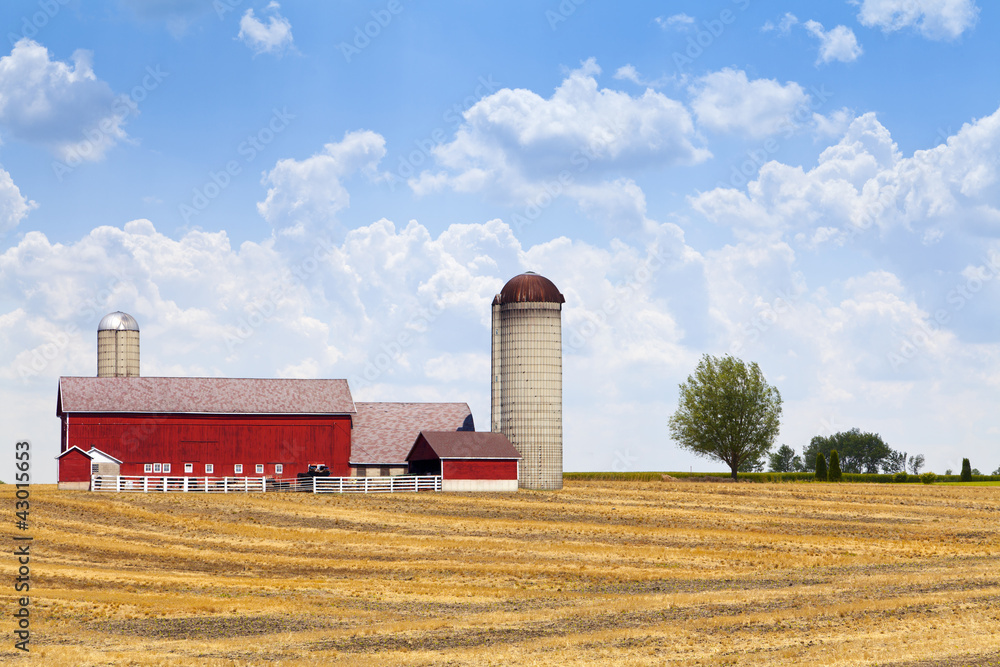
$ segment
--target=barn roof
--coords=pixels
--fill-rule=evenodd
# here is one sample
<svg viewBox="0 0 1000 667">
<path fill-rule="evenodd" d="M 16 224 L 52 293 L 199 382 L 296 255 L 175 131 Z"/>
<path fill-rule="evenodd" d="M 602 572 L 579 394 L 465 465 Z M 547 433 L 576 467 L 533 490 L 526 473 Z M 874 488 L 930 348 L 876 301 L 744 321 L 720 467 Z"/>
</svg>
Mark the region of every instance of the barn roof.
<svg viewBox="0 0 1000 667">
<path fill-rule="evenodd" d="M 422 438 L 438 458 L 443 459 L 520 459 L 521 455 L 506 436 L 501 433 L 485 432 L 447 432 L 423 431 L 419 434 L 418 441 Z M 406 456 L 408 460 L 418 443 L 414 443 L 411 452 Z"/>
<path fill-rule="evenodd" d="M 350 414 L 356 411 L 346 379 L 284 379 L 149 377 L 61 377 L 59 383 L 57 414 L 81 412 L 242 414 Z"/>
<path fill-rule="evenodd" d="M 423 430 L 446 431 L 475 430 L 471 411 L 466 403 L 388 403 L 358 402 L 353 432 L 350 461 L 351 465 L 406 465 L 406 458 L 418 434 Z"/>
</svg>

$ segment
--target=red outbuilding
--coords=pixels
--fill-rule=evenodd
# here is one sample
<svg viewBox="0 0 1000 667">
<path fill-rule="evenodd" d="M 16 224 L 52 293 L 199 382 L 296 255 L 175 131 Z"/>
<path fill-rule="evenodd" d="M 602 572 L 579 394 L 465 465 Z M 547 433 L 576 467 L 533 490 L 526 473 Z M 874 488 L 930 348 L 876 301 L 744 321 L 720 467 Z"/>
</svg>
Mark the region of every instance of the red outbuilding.
<svg viewBox="0 0 1000 667">
<path fill-rule="evenodd" d="M 350 463 L 354 477 L 402 475 L 408 471 L 407 455 L 420 431 L 475 431 L 475 425 L 469 406 L 465 403 L 417 403 L 357 402 L 352 435 Z"/>
<path fill-rule="evenodd" d="M 461 431 L 421 431 L 406 458 L 411 474 L 433 474 L 442 476 L 442 491 L 518 491 L 518 465 L 521 457 L 507 437 L 500 433 Z"/>
<path fill-rule="evenodd" d="M 119 474 L 142 476 L 201 476 L 294 477 L 311 463 L 327 464 L 333 476 L 348 476 L 354 403 L 346 380 L 117 377 L 60 377 L 56 411 L 62 422 L 61 453 L 59 460 L 59 483 L 75 481 L 80 476 L 85 452 L 94 449 L 121 462 Z"/>
</svg>

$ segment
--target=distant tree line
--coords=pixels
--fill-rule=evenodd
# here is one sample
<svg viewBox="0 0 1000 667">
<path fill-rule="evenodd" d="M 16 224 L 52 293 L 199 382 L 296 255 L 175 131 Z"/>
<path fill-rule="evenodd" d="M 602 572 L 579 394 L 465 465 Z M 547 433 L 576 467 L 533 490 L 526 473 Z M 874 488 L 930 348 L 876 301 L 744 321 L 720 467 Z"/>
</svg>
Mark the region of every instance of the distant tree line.
<svg viewBox="0 0 1000 667">
<path fill-rule="evenodd" d="M 799 456 L 792 447 L 783 444 L 775 451 L 771 451 L 779 430 L 782 410 L 782 398 L 777 388 L 770 385 L 756 362 L 747 363 L 730 355 L 719 357 L 705 354 L 695 370 L 678 388 L 678 408 L 668 421 L 670 435 L 679 446 L 696 454 L 723 462 L 730 468 L 732 478 L 737 480 L 737 473 L 762 472 L 766 460 L 770 472 L 782 473 L 791 472 L 813 473 L 820 479 L 840 479 L 842 474 L 895 475 L 905 479 L 909 473 L 918 477 L 925 463 L 924 455 L 892 450 L 877 433 L 863 432 L 857 428 L 827 436 L 815 436 Z M 971 468 L 967 459 L 963 463 L 962 480 L 969 480 L 980 471 Z M 925 473 L 925 483 L 933 483 L 934 473 Z M 1000 475 L 1000 466 L 993 474 Z"/>
<path fill-rule="evenodd" d="M 832 452 L 836 452 L 840 471 L 844 473 L 890 474 L 908 472 L 917 475 L 925 464 L 925 458 L 922 454 L 913 455 L 891 449 L 877 433 L 863 432 L 857 428 L 827 436 L 815 436 L 800 456 L 789 446 L 783 445 L 774 452 L 768 454 L 770 472 L 815 472 L 819 457 L 828 462 Z"/>
</svg>

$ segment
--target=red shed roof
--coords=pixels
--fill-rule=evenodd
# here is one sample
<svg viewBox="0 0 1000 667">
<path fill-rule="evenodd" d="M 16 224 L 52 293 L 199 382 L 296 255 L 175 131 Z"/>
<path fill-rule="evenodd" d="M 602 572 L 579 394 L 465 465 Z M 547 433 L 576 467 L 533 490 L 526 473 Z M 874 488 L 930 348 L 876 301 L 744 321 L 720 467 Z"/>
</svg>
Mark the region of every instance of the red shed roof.
<svg viewBox="0 0 1000 667">
<path fill-rule="evenodd" d="M 358 402 L 353 432 L 350 461 L 351 465 L 406 465 L 406 457 L 419 433 L 423 430 L 448 431 L 475 430 L 471 411 L 466 403 L 390 403 Z"/>
<path fill-rule="evenodd" d="M 441 459 L 521 459 L 520 454 L 506 436 L 501 433 L 485 432 L 444 432 L 422 431 L 407 457 L 407 461 L 422 439 L 427 444 L 436 456 Z"/>
<path fill-rule="evenodd" d="M 348 414 L 356 411 L 346 379 L 256 379 L 161 377 L 61 377 L 59 384 L 57 414 L 80 412 L 192 413 L 215 414 Z"/>
</svg>

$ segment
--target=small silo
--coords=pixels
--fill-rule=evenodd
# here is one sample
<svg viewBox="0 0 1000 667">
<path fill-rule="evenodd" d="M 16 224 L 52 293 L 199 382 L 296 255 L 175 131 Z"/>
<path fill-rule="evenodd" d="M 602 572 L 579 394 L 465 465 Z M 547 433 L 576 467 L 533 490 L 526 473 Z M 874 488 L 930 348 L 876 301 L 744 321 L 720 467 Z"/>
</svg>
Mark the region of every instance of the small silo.
<svg viewBox="0 0 1000 667">
<path fill-rule="evenodd" d="M 562 366 L 561 311 L 565 298 L 550 280 L 533 272 L 527 272 L 510 279 L 495 298 L 492 305 L 492 345 L 491 430 L 505 435 L 520 453 L 519 487 L 531 489 L 562 489 Z"/>
<path fill-rule="evenodd" d="M 100 321 L 97 334 L 98 352 L 97 377 L 138 377 L 140 357 L 139 336 L 139 327 L 137 321 L 130 315 L 119 310 L 108 314 Z"/>
</svg>

